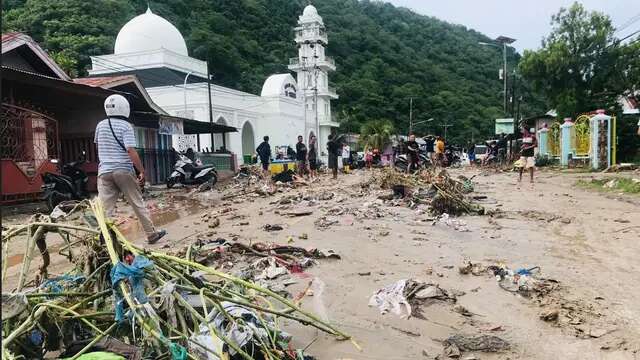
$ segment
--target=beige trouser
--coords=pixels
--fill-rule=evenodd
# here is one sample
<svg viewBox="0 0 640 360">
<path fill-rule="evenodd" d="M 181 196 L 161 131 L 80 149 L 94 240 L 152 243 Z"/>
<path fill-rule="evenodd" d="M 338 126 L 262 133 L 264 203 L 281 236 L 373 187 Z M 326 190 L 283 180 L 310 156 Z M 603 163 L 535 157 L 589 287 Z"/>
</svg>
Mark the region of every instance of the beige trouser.
<svg viewBox="0 0 640 360">
<path fill-rule="evenodd" d="M 125 199 L 133 209 L 135 213 L 142 225 L 147 237 L 153 234 L 155 230 L 148 211 L 143 200 L 142 195 L 137 180 L 132 172 L 125 170 L 115 170 L 115 171 L 100 175 L 98 178 L 98 191 L 100 200 L 103 202 L 107 216 L 111 216 L 117 200 L 120 194 L 124 195 Z"/>
</svg>

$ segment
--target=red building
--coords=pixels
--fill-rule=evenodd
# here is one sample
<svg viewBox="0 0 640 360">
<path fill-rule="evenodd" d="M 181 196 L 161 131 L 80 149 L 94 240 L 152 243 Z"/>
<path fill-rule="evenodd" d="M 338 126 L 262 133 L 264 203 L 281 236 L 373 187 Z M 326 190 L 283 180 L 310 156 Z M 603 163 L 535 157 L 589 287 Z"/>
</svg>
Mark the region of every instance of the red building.
<svg viewBox="0 0 640 360">
<path fill-rule="evenodd" d="M 158 134 L 159 122 L 164 119 L 182 122 L 185 134 L 237 131 L 233 128 L 169 116 L 163 110 L 153 103 L 143 87 L 134 75 L 100 78 L 71 79 L 48 55 L 44 50 L 27 35 L 20 33 L 2 34 L 2 90 L 0 154 L 2 176 L 0 201 L 4 204 L 19 201 L 37 199 L 41 191 L 42 182 L 41 175 L 47 172 L 56 172 L 58 167 L 49 160 L 56 159 L 61 163 L 75 161 L 84 151 L 87 162 L 84 167 L 90 177 L 89 190 L 96 190 L 97 155 L 93 137 L 96 124 L 105 117 L 103 106 L 104 101 L 110 94 L 119 93 L 125 95 L 131 103 L 132 113 L 130 120 L 135 128 L 139 151 L 145 164 L 146 177 L 153 183 L 163 182 L 173 162 L 171 136 Z"/>
</svg>

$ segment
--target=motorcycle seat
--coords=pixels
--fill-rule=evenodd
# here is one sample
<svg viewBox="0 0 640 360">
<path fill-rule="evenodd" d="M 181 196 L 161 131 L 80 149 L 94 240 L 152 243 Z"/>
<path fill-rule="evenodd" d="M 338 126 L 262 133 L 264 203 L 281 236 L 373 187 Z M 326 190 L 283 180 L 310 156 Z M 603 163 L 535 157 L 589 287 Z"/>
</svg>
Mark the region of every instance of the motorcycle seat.
<svg viewBox="0 0 640 360">
<path fill-rule="evenodd" d="M 205 165 L 201 166 L 194 166 L 191 171 L 195 173 L 200 172 L 202 170 L 209 168 L 213 167 L 212 166 L 208 166 Z"/>
</svg>

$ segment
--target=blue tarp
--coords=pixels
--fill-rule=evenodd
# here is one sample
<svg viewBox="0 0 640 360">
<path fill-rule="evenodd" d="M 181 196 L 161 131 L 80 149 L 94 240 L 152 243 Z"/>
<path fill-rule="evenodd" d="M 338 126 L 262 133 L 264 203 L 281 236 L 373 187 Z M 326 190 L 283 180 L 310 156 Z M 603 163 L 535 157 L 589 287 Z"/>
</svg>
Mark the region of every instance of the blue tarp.
<svg viewBox="0 0 640 360">
<path fill-rule="evenodd" d="M 120 262 L 111 268 L 111 277 L 112 285 L 116 302 L 115 307 L 115 317 L 116 321 L 122 321 L 124 318 L 124 298 L 119 288 L 119 282 L 123 280 L 127 280 L 131 287 L 133 296 L 139 303 L 144 304 L 149 302 L 144 289 L 144 269 L 153 265 L 152 261 L 141 255 L 137 255 L 131 265 Z"/>
</svg>

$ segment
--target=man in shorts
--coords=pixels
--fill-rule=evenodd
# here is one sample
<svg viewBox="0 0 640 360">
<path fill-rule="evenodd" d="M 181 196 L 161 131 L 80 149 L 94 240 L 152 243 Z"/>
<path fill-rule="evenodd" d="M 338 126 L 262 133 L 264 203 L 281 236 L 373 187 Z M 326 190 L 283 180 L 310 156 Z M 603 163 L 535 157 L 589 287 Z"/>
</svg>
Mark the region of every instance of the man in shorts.
<svg viewBox="0 0 640 360">
<path fill-rule="evenodd" d="M 521 153 L 520 161 L 519 178 L 518 182 L 520 183 L 522 180 L 523 173 L 525 169 L 528 169 L 530 174 L 530 183 L 533 187 L 534 179 L 535 159 L 534 154 L 534 150 L 537 145 L 537 140 L 534 134 L 535 130 L 533 128 L 527 131 L 527 129 L 523 129 L 523 133 Z"/>
</svg>

